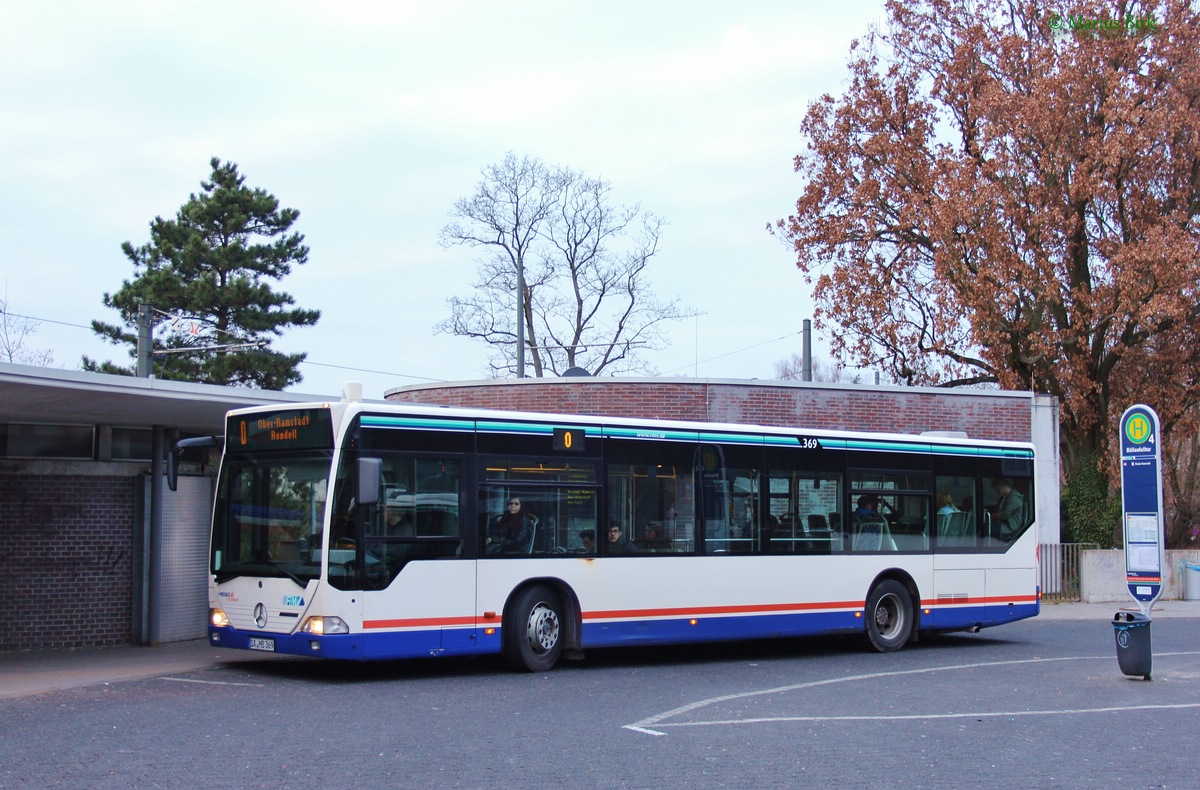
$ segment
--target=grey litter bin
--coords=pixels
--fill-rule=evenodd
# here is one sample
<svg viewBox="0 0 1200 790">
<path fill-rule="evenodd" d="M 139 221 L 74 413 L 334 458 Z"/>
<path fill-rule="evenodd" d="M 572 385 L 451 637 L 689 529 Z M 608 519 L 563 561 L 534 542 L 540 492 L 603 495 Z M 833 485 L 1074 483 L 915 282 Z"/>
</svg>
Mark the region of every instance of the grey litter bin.
<svg viewBox="0 0 1200 790">
<path fill-rule="evenodd" d="M 1184 570 L 1184 599 L 1188 601 L 1200 601 L 1200 565 L 1189 564 L 1185 563 Z"/>
<path fill-rule="evenodd" d="M 1152 656 L 1151 643 L 1151 618 L 1140 612 L 1119 612 L 1114 615 L 1113 626 L 1116 642 L 1119 665 L 1122 672 L 1128 676 L 1142 676 L 1146 681 L 1151 679 Z"/>
</svg>

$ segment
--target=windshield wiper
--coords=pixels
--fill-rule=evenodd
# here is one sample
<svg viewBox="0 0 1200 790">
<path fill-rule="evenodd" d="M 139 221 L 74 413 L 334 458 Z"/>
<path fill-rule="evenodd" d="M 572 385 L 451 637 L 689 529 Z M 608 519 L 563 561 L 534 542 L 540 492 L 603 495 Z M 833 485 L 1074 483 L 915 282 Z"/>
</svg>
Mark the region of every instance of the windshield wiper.
<svg viewBox="0 0 1200 790">
<path fill-rule="evenodd" d="M 300 587 L 306 588 L 307 584 L 303 579 L 290 570 L 281 562 L 273 561 L 269 561 L 267 564 L 279 570 Z"/>
<path fill-rule="evenodd" d="M 243 568 L 236 570 L 230 569 L 217 571 L 213 573 L 217 584 L 222 584 L 235 578 L 250 575 L 255 575 L 252 568 Z M 307 588 L 307 581 L 286 567 L 283 563 L 275 561 L 268 561 L 260 565 L 266 565 L 280 572 L 299 586 L 303 588 Z"/>
</svg>

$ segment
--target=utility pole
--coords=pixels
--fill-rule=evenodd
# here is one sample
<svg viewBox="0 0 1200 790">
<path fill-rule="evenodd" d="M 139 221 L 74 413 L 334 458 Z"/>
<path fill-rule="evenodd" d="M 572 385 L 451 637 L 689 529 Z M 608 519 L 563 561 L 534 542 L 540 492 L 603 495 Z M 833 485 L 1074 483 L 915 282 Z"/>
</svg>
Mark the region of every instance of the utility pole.
<svg viewBox="0 0 1200 790">
<path fill-rule="evenodd" d="M 517 377 L 521 379 L 525 378 L 525 360 L 523 315 L 524 301 L 523 263 L 518 256 L 517 267 L 517 324 L 516 328 L 517 346 Z"/>
<path fill-rule="evenodd" d="M 153 316 L 153 306 L 148 304 L 139 304 L 137 318 L 138 335 L 137 342 L 137 357 L 136 376 L 142 378 L 150 378 L 153 372 L 152 363 L 152 346 L 153 342 L 152 333 L 154 321 Z"/>
<path fill-rule="evenodd" d="M 812 365 L 812 344 L 811 319 L 804 319 L 802 325 L 802 366 L 801 381 L 811 382 L 813 374 Z"/>
</svg>

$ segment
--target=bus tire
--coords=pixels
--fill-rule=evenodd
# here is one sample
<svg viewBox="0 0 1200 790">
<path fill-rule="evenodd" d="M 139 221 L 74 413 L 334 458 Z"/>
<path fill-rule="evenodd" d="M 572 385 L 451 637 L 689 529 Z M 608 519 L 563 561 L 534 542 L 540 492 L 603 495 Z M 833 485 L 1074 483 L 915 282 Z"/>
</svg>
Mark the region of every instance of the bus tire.
<svg viewBox="0 0 1200 790">
<path fill-rule="evenodd" d="M 885 579 L 873 587 L 868 597 L 865 615 L 865 629 L 867 639 L 873 649 L 879 652 L 893 652 L 902 648 L 909 640 L 913 632 L 914 617 L 912 599 L 906 586 L 894 579 Z"/>
<path fill-rule="evenodd" d="M 511 610 L 511 621 L 504 624 L 504 653 L 509 666 L 517 671 L 541 672 L 548 671 L 554 667 L 561 653 L 563 637 L 562 608 L 558 597 L 549 587 L 538 585 L 522 591 Z"/>
</svg>

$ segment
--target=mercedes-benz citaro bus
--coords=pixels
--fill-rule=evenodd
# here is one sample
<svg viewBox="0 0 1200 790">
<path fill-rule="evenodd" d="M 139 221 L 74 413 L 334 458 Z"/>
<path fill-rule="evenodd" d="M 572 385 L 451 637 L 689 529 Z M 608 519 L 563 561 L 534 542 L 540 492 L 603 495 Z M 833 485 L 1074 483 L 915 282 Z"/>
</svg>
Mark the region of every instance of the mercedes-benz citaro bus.
<svg viewBox="0 0 1200 790">
<path fill-rule="evenodd" d="M 1034 616 L 1039 612 L 1033 445 L 962 438 L 474 410 L 350 401 L 238 409 L 229 413 L 212 523 L 209 588 L 209 639 L 212 646 L 352 660 L 501 653 L 513 668 L 541 672 L 589 648 L 828 634 L 860 634 L 877 651 L 895 651 L 922 633 L 974 630 Z"/>
</svg>

